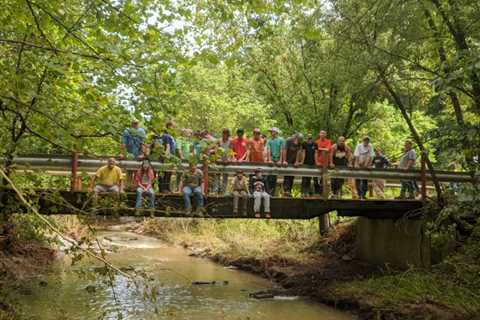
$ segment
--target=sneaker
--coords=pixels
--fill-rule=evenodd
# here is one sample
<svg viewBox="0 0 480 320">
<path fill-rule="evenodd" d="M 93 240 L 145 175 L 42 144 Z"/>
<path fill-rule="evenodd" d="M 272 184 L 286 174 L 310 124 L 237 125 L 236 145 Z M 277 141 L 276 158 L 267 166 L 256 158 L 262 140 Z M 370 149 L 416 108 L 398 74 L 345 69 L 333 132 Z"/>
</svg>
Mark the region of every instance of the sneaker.
<svg viewBox="0 0 480 320">
<path fill-rule="evenodd" d="M 261 216 L 259 212 L 255 212 L 255 218 L 260 218 Z"/>
<path fill-rule="evenodd" d="M 269 212 L 265 212 L 265 217 L 269 219 L 271 218 L 271 214 Z"/>
<path fill-rule="evenodd" d="M 191 215 L 192 211 L 191 206 L 190 208 L 186 208 L 185 211 L 185 212 L 187 215 Z"/>
</svg>

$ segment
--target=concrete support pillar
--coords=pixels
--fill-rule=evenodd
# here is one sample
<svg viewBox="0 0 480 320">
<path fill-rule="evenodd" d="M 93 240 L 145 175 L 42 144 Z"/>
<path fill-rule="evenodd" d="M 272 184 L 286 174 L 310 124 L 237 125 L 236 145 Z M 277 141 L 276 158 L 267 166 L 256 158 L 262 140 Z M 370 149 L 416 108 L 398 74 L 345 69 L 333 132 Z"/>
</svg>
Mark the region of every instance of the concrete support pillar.
<svg viewBox="0 0 480 320">
<path fill-rule="evenodd" d="M 379 265 L 389 264 L 396 267 L 405 268 L 409 266 L 421 267 L 430 268 L 430 239 L 424 233 L 424 220 L 403 219 L 399 220 L 387 219 L 372 219 L 364 217 L 359 217 L 357 221 L 356 230 L 356 257 L 367 262 Z"/>
</svg>

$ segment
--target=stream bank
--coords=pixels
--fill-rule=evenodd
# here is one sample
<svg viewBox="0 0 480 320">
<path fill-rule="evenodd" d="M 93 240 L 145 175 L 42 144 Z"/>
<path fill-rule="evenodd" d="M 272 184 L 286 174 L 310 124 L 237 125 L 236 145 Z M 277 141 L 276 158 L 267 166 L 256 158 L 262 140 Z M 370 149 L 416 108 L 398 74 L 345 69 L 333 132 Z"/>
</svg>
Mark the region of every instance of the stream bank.
<svg viewBox="0 0 480 320">
<path fill-rule="evenodd" d="M 216 234 L 214 226 L 204 233 L 194 232 L 183 223 L 174 227 L 171 223 L 155 219 L 131 224 L 128 229 L 138 233 L 151 235 L 191 250 L 191 256 L 210 259 L 218 263 L 254 273 L 275 281 L 285 289 L 289 294 L 307 296 L 317 301 L 340 309 L 354 312 L 362 319 L 438 319 L 442 320 L 477 319 L 480 306 L 475 300 L 476 294 L 457 285 L 442 275 L 441 271 L 410 270 L 404 271 L 376 267 L 354 259 L 354 223 L 350 221 L 337 224 L 327 237 L 310 241 L 293 248 L 290 240 L 272 245 L 272 241 L 245 240 L 245 234 L 240 238 L 231 234 L 227 237 L 223 231 L 221 238 Z M 254 253 L 241 247 L 250 242 L 257 247 Z M 206 227 L 209 222 L 202 222 L 202 227 Z"/>
</svg>

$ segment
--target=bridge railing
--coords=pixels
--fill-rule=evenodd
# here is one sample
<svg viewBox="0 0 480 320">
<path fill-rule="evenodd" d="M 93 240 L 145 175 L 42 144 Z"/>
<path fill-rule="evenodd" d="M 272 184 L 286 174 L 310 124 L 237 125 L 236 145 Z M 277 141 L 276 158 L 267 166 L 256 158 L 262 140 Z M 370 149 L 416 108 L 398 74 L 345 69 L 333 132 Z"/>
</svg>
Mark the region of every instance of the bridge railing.
<svg viewBox="0 0 480 320">
<path fill-rule="evenodd" d="M 236 162 L 226 163 L 205 163 L 201 165 L 207 177 L 212 174 L 227 174 L 232 175 L 240 169 L 246 174 L 252 174 L 259 167 L 264 175 L 270 175 L 304 177 L 320 177 L 325 185 L 330 178 L 350 178 L 374 180 L 378 179 L 391 180 L 413 180 L 420 181 L 422 197 L 426 198 L 426 181 L 432 181 L 432 175 L 426 170 L 424 161 L 421 161 L 421 169 L 407 170 L 396 169 L 334 168 L 301 165 L 297 167 L 291 166 L 275 165 L 271 163 L 240 163 Z M 17 169 L 30 170 L 69 171 L 72 177 L 71 190 L 78 190 L 80 186 L 79 172 L 93 173 L 101 166 L 107 164 L 107 158 L 103 159 L 82 157 L 78 154 L 74 154 L 70 157 L 53 155 L 18 156 L 14 158 L 13 163 Z M 435 171 L 436 177 L 440 182 L 472 183 L 480 181 L 480 174 L 471 172 Z M 162 171 L 178 172 L 188 168 L 188 163 L 182 163 L 178 164 L 154 161 L 150 162 L 156 171 Z M 125 170 L 134 170 L 140 167 L 141 161 L 133 160 L 117 160 L 118 166 Z M 328 193 L 328 187 L 324 186 L 323 191 Z M 0 163 L 5 160 L 0 158 Z"/>
</svg>

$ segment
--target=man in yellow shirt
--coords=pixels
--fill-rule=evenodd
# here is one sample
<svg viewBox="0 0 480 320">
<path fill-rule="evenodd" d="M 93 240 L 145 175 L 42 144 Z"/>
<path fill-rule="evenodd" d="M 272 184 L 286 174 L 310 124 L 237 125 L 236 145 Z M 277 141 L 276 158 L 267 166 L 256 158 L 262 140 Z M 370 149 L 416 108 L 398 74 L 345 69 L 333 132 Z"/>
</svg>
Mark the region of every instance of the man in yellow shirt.
<svg viewBox="0 0 480 320">
<path fill-rule="evenodd" d="M 113 158 L 109 158 L 107 165 L 100 167 L 96 172 L 92 179 L 89 190 L 91 193 L 92 191 L 96 194 L 101 193 L 123 193 L 123 180 L 122 171 L 116 164 L 116 160 Z"/>
</svg>

